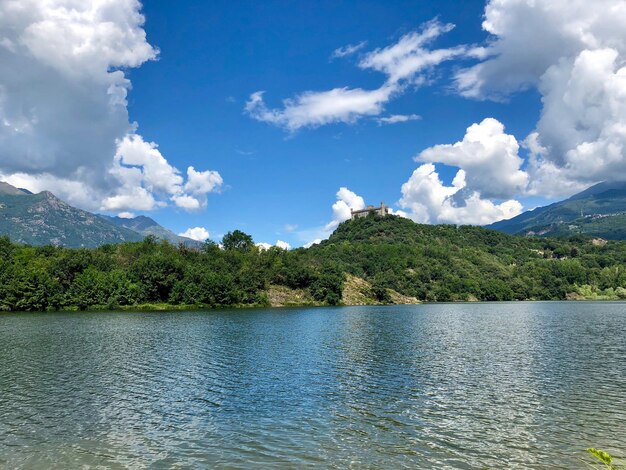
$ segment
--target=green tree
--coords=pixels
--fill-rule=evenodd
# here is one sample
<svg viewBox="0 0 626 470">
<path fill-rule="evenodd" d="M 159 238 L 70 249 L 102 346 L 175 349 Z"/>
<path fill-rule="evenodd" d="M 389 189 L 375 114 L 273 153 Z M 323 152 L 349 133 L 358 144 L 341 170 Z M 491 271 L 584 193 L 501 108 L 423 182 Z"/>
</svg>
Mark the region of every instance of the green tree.
<svg viewBox="0 0 626 470">
<path fill-rule="evenodd" d="M 341 303 L 343 282 L 343 275 L 337 267 L 325 267 L 317 278 L 311 285 L 310 290 L 314 299 L 332 305 L 338 305 Z"/>
<path fill-rule="evenodd" d="M 243 252 L 247 252 L 251 250 L 254 246 L 253 238 L 249 235 L 239 230 L 233 230 L 235 231 L 229 232 L 225 235 L 222 240 L 222 244 L 225 250 L 235 250 Z"/>
</svg>

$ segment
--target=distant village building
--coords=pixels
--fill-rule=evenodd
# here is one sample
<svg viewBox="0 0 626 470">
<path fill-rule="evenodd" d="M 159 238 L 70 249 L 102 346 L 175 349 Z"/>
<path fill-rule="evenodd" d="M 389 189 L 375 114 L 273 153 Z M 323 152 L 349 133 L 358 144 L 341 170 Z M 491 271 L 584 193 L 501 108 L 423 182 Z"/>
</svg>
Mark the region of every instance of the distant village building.
<svg viewBox="0 0 626 470">
<path fill-rule="evenodd" d="M 354 219 L 363 217 L 367 217 L 368 215 L 373 213 L 383 217 L 389 214 L 389 209 L 382 201 L 380 207 L 375 207 L 370 205 L 366 208 L 361 210 L 355 210 L 351 209 L 351 218 Z"/>
</svg>

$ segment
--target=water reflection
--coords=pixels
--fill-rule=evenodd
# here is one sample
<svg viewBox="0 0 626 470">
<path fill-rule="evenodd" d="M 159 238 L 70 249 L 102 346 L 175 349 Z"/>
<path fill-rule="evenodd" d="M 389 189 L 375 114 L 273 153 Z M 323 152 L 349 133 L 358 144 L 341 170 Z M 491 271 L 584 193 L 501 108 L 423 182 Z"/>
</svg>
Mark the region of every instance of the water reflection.
<svg viewBox="0 0 626 470">
<path fill-rule="evenodd" d="M 619 303 L 513 303 L 509 304 L 459 304 L 386 307 L 135 314 L 1 314 L 0 320 L 0 467 L 63 468 L 86 465 L 116 468 L 226 466 L 232 468 L 322 465 L 326 467 L 391 468 L 574 468 L 584 447 L 595 446 L 619 452 L 626 441 L 626 345 L 622 333 L 626 327 L 626 305 Z"/>
</svg>

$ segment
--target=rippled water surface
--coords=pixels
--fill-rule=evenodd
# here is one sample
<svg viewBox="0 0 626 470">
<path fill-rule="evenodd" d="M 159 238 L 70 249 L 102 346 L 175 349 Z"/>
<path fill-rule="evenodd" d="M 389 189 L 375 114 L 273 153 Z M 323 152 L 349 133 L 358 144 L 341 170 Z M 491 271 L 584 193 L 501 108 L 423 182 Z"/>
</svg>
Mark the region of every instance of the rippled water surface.
<svg viewBox="0 0 626 470">
<path fill-rule="evenodd" d="M 0 467 L 13 468 L 137 468 L 270 467 L 401 468 L 580 468 L 583 448 L 594 446 L 622 454 L 626 449 L 626 303 L 501 303 L 307 309 L 281 309 L 204 312 L 138 313 L 0 314 Z"/>
</svg>

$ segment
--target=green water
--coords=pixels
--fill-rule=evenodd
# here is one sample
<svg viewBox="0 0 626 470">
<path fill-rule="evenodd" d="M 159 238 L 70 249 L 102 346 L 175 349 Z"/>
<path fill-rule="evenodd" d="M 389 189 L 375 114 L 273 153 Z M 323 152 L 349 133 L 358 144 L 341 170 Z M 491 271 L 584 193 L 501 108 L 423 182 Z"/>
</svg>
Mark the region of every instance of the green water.
<svg viewBox="0 0 626 470">
<path fill-rule="evenodd" d="M 620 454 L 626 449 L 626 303 L 498 303 L 199 312 L 131 313 L 0 314 L 0 468 L 298 468 L 312 466 L 327 468 L 580 468 L 584 448 L 594 446 Z"/>
</svg>

